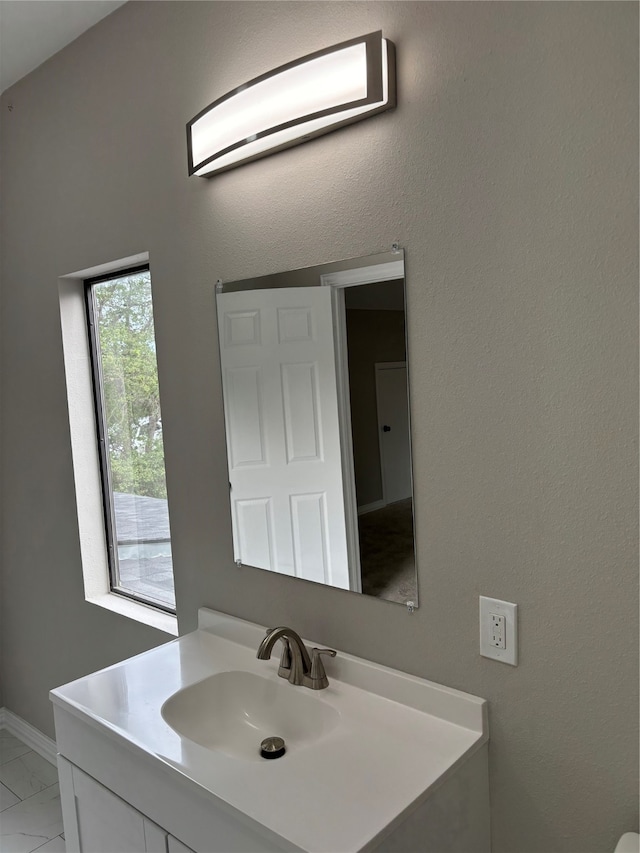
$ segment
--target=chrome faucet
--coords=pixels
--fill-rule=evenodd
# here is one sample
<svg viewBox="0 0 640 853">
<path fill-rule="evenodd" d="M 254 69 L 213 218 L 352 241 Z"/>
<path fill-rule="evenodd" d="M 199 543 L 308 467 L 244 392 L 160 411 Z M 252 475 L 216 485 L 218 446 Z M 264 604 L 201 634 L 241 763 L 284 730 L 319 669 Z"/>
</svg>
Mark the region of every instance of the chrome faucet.
<svg viewBox="0 0 640 853">
<path fill-rule="evenodd" d="M 304 686 L 314 690 L 326 688 L 329 683 L 321 657 L 324 653 L 335 658 L 336 652 L 330 649 L 313 648 L 311 659 L 307 649 L 299 635 L 291 629 L 286 627 L 280 627 L 275 629 L 271 628 L 267 630 L 265 637 L 262 641 L 257 652 L 257 659 L 270 660 L 272 650 L 277 640 L 282 640 L 283 648 L 278 673 L 280 677 L 287 678 L 291 684 Z"/>
</svg>

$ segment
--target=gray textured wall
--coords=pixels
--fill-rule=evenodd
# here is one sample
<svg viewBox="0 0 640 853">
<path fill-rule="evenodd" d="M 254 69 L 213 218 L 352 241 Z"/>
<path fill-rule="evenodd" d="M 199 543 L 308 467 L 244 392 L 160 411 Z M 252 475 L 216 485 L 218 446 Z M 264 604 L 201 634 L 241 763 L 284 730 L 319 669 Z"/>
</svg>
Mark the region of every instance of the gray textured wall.
<svg viewBox="0 0 640 853">
<path fill-rule="evenodd" d="M 151 258 L 180 629 L 192 630 L 201 604 L 263 623 L 291 623 L 305 636 L 488 698 L 491 703 L 492 818 L 495 853 L 612 850 L 618 833 L 637 827 L 638 681 L 636 486 L 638 8 L 636 3 L 208 3 L 143 2 L 122 7 L 4 95 L 2 102 L 2 435 L 4 700 L 9 708 L 52 735 L 47 689 L 159 642 L 164 636 L 83 601 L 56 281 L 57 276 L 148 249 Z M 406 246 L 418 550 L 421 608 L 411 617 L 400 606 L 233 566 L 213 292 L 215 278 L 234 279 L 387 249 L 394 238 Z M 299 55 L 379 27 L 398 45 L 399 107 L 391 112 L 209 181 L 187 178 L 184 125 L 204 105 L 241 82 Z M 478 657 L 477 625 L 479 593 L 520 603 L 521 664 L 515 669 Z"/>
</svg>

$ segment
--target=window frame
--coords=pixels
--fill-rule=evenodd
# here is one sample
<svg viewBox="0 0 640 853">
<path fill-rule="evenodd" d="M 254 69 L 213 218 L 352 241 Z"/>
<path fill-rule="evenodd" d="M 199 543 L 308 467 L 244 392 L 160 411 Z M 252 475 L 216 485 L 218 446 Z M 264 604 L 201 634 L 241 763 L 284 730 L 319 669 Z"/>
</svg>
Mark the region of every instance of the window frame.
<svg viewBox="0 0 640 853">
<path fill-rule="evenodd" d="M 155 599 L 151 599 L 118 585 L 119 571 L 115 514 L 106 422 L 99 339 L 95 318 L 96 311 L 94 285 L 123 278 L 144 272 L 151 274 L 149 262 L 135 266 L 119 269 L 83 280 L 83 293 L 86 316 L 93 404 L 98 447 L 99 470 L 109 585 L 111 593 L 163 612 L 171 616 L 176 617 L 176 608 Z"/>
</svg>

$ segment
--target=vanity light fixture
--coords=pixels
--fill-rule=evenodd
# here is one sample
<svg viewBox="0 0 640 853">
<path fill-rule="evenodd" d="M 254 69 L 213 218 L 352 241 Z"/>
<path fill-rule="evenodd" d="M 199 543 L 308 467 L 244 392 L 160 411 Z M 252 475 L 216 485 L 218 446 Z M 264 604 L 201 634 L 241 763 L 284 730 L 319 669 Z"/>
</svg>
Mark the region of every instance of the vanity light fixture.
<svg viewBox="0 0 640 853">
<path fill-rule="evenodd" d="M 310 54 L 264 74 L 233 90 L 206 107 L 187 124 L 189 174 L 206 177 L 306 141 L 340 127 L 394 107 L 396 103 L 394 45 L 377 31 Z"/>
</svg>

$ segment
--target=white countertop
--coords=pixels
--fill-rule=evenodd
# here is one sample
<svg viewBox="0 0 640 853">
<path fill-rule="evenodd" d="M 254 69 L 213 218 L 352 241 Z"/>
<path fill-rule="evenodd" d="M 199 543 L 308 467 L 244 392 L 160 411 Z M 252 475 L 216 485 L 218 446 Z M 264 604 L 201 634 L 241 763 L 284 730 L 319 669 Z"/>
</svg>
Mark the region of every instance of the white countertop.
<svg viewBox="0 0 640 853">
<path fill-rule="evenodd" d="M 424 798 L 488 739 L 487 710 L 484 700 L 339 652 L 337 659 L 326 661 L 330 687 L 317 692 L 294 686 L 277 677 L 279 648 L 269 662 L 256 659 L 256 649 L 266 629 L 213 611 L 200 610 L 200 630 L 52 691 L 52 701 L 116 738 L 156 757 L 166 772 L 179 773 L 288 842 L 308 851 L 360 850 Z M 239 669 L 277 680 L 287 689 L 303 691 L 333 707 L 341 715 L 337 726 L 312 745 L 288 750 L 285 756 L 275 761 L 250 761 L 205 748 L 179 735 L 162 719 L 161 705 L 176 692 L 215 673 Z"/>
</svg>

